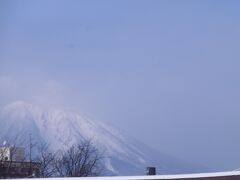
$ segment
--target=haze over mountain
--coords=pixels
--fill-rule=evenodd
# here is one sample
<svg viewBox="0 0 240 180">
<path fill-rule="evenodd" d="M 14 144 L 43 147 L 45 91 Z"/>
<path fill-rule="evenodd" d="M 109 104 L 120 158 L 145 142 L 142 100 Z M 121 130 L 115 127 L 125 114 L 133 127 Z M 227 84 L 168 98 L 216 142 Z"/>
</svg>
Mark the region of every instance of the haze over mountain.
<svg viewBox="0 0 240 180">
<path fill-rule="evenodd" d="M 17 136 L 21 139 L 28 139 L 30 132 L 35 142 L 45 142 L 49 143 L 52 150 L 65 149 L 72 145 L 85 140 L 91 139 L 97 148 L 106 153 L 106 157 L 104 161 L 106 168 L 109 172 L 108 174 L 123 175 L 138 175 L 145 174 L 145 168 L 148 166 L 156 166 L 159 174 L 172 174 L 181 173 L 206 172 L 207 169 L 196 164 L 191 164 L 178 159 L 163 153 L 158 152 L 122 132 L 118 131 L 110 126 L 98 121 L 93 120 L 76 113 L 68 112 L 53 108 L 44 108 L 28 103 L 22 101 L 18 101 L 2 108 L 0 115 L 0 125 L 1 129 L 0 140 L 3 141 L 8 138 L 13 138 Z"/>
</svg>

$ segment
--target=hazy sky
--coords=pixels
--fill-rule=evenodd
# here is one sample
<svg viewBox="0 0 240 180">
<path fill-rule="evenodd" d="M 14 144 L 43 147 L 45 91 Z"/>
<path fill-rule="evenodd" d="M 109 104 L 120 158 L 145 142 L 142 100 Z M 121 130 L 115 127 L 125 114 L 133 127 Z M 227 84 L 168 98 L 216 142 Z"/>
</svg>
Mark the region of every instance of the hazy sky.
<svg viewBox="0 0 240 180">
<path fill-rule="evenodd" d="M 0 107 L 16 100 L 23 100 L 49 106 L 59 106 L 73 110 L 90 114 L 92 117 L 111 124 L 124 130 L 129 134 L 153 147 L 186 160 L 200 163 L 218 170 L 232 170 L 240 167 L 240 48 L 240 1 L 207 1 L 203 0 L 195 1 L 185 1 L 181 0 L 171 1 L 131 0 L 127 1 L 121 0 L 117 1 L 93 0 L 78 1 L 74 0 L 52 0 L 26 1 L 0 0 Z"/>
</svg>

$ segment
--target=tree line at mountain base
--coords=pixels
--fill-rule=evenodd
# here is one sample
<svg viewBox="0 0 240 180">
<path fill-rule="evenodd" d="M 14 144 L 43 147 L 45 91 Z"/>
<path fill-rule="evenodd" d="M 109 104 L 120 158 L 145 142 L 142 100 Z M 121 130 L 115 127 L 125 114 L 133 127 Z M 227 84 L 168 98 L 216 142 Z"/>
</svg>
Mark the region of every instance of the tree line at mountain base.
<svg viewBox="0 0 240 180">
<path fill-rule="evenodd" d="M 18 143 L 10 144 L 6 145 L 0 149 L 0 178 L 22 178 L 26 176 L 29 177 L 40 177 L 44 178 L 51 177 L 77 177 L 98 176 L 103 174 L 105 170 L 103 161 L 104 159 L 104 153 L 99 151 L 93 144 L 91 140 L 83 141 L 73 145 L 67 149 L 54 152 L 50 149 L 50 145 L 46 143 L 39 143 L 41 144 L 34 143 L 33 144 L 30 139 L 29 147 L 24 149 L 29 149 L 29 151 L 23 158 L 16 161 L 15 156 L 18 156 L 17 151 L 18 146 L 15 145 Z M 11 155 L 10 159 L 6 159 L 7 149 Z"/>
</svg>

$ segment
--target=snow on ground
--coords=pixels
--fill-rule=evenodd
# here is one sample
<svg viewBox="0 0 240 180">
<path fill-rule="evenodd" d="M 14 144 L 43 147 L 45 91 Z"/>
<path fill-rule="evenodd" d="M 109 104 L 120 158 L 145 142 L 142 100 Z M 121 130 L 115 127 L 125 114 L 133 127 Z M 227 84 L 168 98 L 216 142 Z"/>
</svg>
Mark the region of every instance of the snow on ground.
<svg viewBox="0 0 240 180">
<path fill-rule="evenodd" d="M 240 171 L 229 171 L 227 172 L 220 172 L 208 173 L 190 174 L 172 175 L 161 175 L 143 176 L 121 176 L 103 177 L 80 177 L 56 178 L 49 178 L 47 179 L 54 180 L 163 180 L 180 179 L 197 178 L 216 177 L 236 176 L 239 176 L 240 179 Z M 35 180 L 43 180 L 43 178 L 35 178 Z M 25 180 L 23 179 L 22 179 L 20 180 Z"/>
</svg>

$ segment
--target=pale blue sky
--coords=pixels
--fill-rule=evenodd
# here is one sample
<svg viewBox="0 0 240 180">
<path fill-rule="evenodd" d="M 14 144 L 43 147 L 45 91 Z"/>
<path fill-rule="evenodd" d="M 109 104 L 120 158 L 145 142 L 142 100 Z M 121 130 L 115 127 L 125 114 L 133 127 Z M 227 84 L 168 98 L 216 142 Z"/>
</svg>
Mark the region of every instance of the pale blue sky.
<svg viewBox="0 0 240 180">
<path fill-rule="evenodd" d="M 240 58 L 240 1 L 201 1 L 148 1 L 121 0 L 117 1 L 101 1 L 49 0 L 29 1 L 0 0 L 0 106 L 19 99 L 48 105 L 61 106 L 82 112 L 86 112 L 98 119 L 112 124 L 120 128 L 149 145 L 160 150 L 187 160 L 200 163 L 219 170 L 230 170 L 240 167 L 240 145 L 239 141 L 240 133 Z"/>
</svg>

